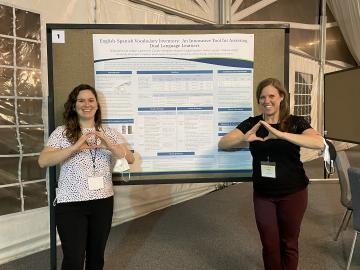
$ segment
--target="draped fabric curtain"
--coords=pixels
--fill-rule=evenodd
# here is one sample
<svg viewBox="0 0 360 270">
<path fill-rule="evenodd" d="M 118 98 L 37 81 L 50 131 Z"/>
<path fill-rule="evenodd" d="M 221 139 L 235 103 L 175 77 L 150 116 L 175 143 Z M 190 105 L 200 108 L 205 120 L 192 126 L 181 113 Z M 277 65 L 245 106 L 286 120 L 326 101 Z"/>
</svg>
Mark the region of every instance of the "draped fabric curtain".
<svg viewBox="0 0 360 270">
<path fill-rule="evenodd" d="M 132 24 L 136 23 L 140 24 L 194 24 L 194 22 L 190 20 L 183 18 L 171 15 L 161 11 L 154 9 L 142 6 L 138 4 L 127 1 L 122 0 L 97 0 L 96 11 L 96 23 L 121 23 Z"/>
<path fill-rule="evenodd" d="M 360 0 L 327 0 L 328 5 L 332 12 L 337 22 L 346 42 L 351 53 L 358 65 L 360 65 L 360 12 Z"/>
</svg>

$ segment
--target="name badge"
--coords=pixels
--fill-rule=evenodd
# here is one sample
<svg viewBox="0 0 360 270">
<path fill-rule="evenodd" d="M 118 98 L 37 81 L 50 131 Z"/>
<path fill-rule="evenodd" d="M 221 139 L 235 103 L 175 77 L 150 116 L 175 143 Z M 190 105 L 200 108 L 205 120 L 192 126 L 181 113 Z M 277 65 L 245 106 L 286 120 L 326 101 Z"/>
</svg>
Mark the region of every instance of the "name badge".
<svg viewBox="0 0 360 270">
<path fill-rule="evenodd" d="M 102 176 L 91 176 L 89 177 L 88 178 L 88 184 L 89 190 L 96 190 L 103 189 L 104 187 L 104 180 Z"/>
<path fill-rule="evenodd" d="M 262 161 L 261 164 L 261 176 L 264 177 L 272 178 L 276 178 L 276 163 L 274 162 L 268 162 Z"/>
</svg>

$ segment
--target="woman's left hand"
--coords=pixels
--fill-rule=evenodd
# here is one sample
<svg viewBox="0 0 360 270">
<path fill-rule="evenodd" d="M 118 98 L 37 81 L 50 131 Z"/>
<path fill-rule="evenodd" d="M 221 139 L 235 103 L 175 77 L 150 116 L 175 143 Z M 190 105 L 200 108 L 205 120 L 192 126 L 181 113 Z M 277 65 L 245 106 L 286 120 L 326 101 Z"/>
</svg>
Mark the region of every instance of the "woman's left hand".
<svg viewBox="0 0 360 270">
<path fill-rule="evenodd" d="M 111 151 L 112 155 L 117 159 L 126 158 L 129 164 L 133 163 L 135 159 L 133 154 L 124 143 L 117 144 L 103 132 L 99 131 L 95 131 L 94 133 L 96 137 L 100 139 L 100 143 L 95 146 L 97 148 L 105 149 Z"/>
<path fill-rule="evenodd" d="M 97 144 L 96 147 L 99 148 L 106 149 L 111 151 L 111 150 L 114 146 L 114 145 L 110 139 L 110 138 L 107 137 L 104 132 L 100 131 L 95 131 L 94 133 L 96 137 L 100 139 L 100 144 Z"/>
<path fill-rule="evenodd" d="M 264 141 L 271 139 L 281 139 L 283 134 L 283 132 L 278 130 L 274 128 L 269 124 L 266 122 L 262 120 L 260 120 L 260 123 L 268 130 L 269 134 L 264 139 Z"/>
</svg>

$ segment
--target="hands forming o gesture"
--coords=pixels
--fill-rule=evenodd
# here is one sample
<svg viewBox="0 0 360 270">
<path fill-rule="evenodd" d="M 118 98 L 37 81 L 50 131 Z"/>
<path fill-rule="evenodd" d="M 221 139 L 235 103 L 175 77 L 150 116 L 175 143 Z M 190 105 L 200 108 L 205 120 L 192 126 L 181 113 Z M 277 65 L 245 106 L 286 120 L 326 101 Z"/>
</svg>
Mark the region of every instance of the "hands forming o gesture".
<svg viewBox="0 0 360 270">
<path fill-rule="evenodd" d="M 94 132 L 95 136 L 97 142 L 98 137 L 100 140 L 100 144 L 96 144 L 96 148 L 100 148 L 104 149 L 111 150 L 111 149 L 114 145 L 112 141 L 106 136 L 104 132 L 100 131 L 96 131 Z"/>
<path fill-rule="evenodd" d="M 79 151 L 88 150 L 92 150 L 98 148 L 110 150 L 112 148 L 113 144 L 111 140 L 101 131 L 93 131 L 95 132 L 90 132 L 82 135 L 74 145 L 75 150 Z M 100 139 L 100 143 L 98 145 L 98 139 Z"/>
<path fill-rule="evenodd" d="M 91 138 L 93 135 L 93 133 L 85 133 L 87 134 L 83 134 L 73 146 L 75 150 L 76 151 L 80 151 L 92 149 L 92 145 L 91 147 L 88 142 Z"/>
<path fill-rule="evenodd" d="M 245 135 L 245 138 L 247 142 L 260 141 L 266 141 L 270 139 L 278 139 L 282 137 L 283 132 L 276 129 L 266 122 L 262 120 L 260 120 L 257 124 L 253 126 L 253 128 L 248 131 Z M 256 134 L 257 131 L 261 125 L 265 127 L 268 130 L 269 134 L 264 138 L 258 137 Z"/>
</svg>

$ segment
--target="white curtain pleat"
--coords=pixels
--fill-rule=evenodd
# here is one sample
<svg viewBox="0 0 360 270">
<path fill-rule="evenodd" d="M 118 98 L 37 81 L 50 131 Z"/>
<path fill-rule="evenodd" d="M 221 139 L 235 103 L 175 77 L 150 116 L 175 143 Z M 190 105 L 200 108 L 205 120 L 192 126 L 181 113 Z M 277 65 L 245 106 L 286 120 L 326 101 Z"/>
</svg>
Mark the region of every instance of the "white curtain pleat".
<svg viewBox="0 0 360 270">
<path fill-rule="evenodd" d="M 358 65 L 360 65 L 360 12 L 360 0 L 327 0 L 328 5 L 332 12 L 337 22 L 346 42 L 351 53 Z"/>
<path fill-rule="evenodd" d="M 124 0 L 97 0 L 99 4 L 97 6 L 97 23 L 112 23 L 135 24 L 194 24 L 194 22 L 190 20 L 183 18 L 167 14 L 167 13 L 154 9 Z"/>
<path fill-rule="evenodd" d="M 144 0 L 142 1 L 140 0 L 139 3 L 144 2 L 144 3 L 149 2 L 174 10 L 180 11 L 212 22 L 217 22 L 218 16 L 218 0 L 150 0 L 152 1 Z"/>
</svg>

